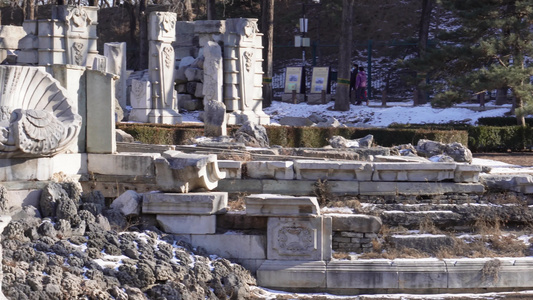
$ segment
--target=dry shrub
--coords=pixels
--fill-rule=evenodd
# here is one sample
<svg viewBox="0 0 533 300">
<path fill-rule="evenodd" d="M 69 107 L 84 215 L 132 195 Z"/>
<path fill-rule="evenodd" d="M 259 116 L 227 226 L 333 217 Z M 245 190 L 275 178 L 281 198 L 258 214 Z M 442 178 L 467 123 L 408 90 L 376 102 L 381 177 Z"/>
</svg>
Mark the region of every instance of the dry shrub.
<svg viewBox="0 0 533 300">
<path fill-rule="evenodd" d="M 501 261 L 498 259 L 493 259 L 488 261 L 484 264 L 484 265 L 481 271 L 482 273 L 482 281 L 490 281 L 493 283 L 491 284 L 496 284 L 499 279 L 499 272 L 501 268 Z"/>
<path fill-rule="evenodd" d="M 492 250 L 500 256 L 520 257 L 525 255 L 528 246 L 521 241 L 516 239 L 516 236 L 512 235 L 507 235 L 503 236 L 490 236 L 489 240 Z"/>
<path fill-rule="evenodd" d="M 239 193 L 235 195 L 230 196 L 228 200 L 228 206 L 230 211 L 241 211 L 245 210 L 245 197 L 249 194 L 245 193 Z"/>
<path fill-rule="evenodd" d="M 332 255 L 332 257 L 336 259 L 340 259 L 349 260 L 350 258 L 350 257 L 349 253 L 343 252 L 334 252 Z"/>
<path fill-rule="evenodd" d="M 329 203 L 338 201 L 338 197 L 334 195 L 331 191 L 331 186 L 329 182 L 325 178 L 324 180 L 318 179 L 314 184 L 314 193 L 317 198 L 317 201 L 320 207 L 324 207 L 325 206 Z"/>
<path fill-rule="evenodd" d="M 361 204 L 358 199 L 342 199 L 344 200 L 329 201 L 328 204 L 329 207 L 347 207 L 353 210 L 357 213 L 361 213 L 362 209 L 362 208 Z"/>
<path fill-rule="evenodd" d="M 427 258 L 431 256 L 427 253 L 414 248 L 402 247 L 398 248 L 389 248 L 382 252 L 382 258 L 389 259 L 394 260 L 392 259 L 403 258 L 415 259 L 422 258 Z"/>
<path fill-rule="evenodd" d="M 501 235 L 501 223 L 502 223 L 498 216 L 493 218 L 485 215 L 476 220 L 474 224 L 474 231 L 481 235 L 485 236 L 494 235 Z"/>
<path fill-rule="evenodd" d="M 419 229 L 420 233 L 436 234 L 440 234 L 441 232 L 435 225 L 433 221 L 430 217 L 429 215 L 426 215 L 419 225 Z"/>
<path fill-rule="evenodd" d="M 488 193 L 485 197 L 486 200 L 490 203 L 502 205 L 507 204 L 527 205 L 528 203 L 527 199 L 523 199 L 516 194 L 517 193 L 509 192 L 504 192 L 500 193 Z"/>
</svg>

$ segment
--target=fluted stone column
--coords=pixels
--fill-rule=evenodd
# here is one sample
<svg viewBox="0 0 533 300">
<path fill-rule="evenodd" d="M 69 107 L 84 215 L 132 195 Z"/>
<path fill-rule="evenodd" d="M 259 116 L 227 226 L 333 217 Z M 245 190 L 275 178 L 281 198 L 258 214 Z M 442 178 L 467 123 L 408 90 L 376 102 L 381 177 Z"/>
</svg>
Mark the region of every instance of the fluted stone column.
<svg viewBox="0 0 533 300">
<path fill-rule="evenodd" d="M 174 73 L 175 55 L 172 43 L 175 39 L 176 31 L 176 14 L 168 12 L 152 12 L 149 17 L 149 78 L 151 83 L 152 99 L 152 110 L 149 116 L 150 123 L 171 124 L 182 123 L 182 118 L 178 110 L 177 99 L 177 95 L 174 89 Z"/>
</svg>

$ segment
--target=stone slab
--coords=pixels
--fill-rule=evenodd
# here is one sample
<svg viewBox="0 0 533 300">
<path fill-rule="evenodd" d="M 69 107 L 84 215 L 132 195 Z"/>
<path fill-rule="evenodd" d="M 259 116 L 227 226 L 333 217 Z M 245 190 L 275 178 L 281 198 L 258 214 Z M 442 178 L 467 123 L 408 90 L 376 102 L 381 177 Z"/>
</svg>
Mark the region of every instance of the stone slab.
<svg viewBox="0 0 533 300">
<path fill-rule="evenodd" d="M 533 266 L 533 259 L 529 257 L 521 258 L 491 258 L 469 259 L 444 259 L 448 269 L 448 288 L 464 289 L 473 288 L 500 288 L 521 287 L 521 288 L 533 286 L 533 273 L 530 271 Z"/>
<path fill-rule="evenodd" d="M 393 261 L 380 259 L 374 260 L 339 261 L 332 261 L 327 264 L 327 285 L 328 289 L 399 289 L 399 280 L 398 267 Z"/>
<path fill-rule="evenodd" d="M 423 182 L 431 182 L 449 180 L 453 180 L 456 167 L 456 163 L 411 163 L 407 162 L 403 163 L 399 162 L 391 162 L 381 163 L 377 162 L 373 164 L 374 174 L 373 172 L 372 181 L 400 181 Z"/>
<path fill-rule="evenodd" d="M 111 74 L 107 74 L 93 70 L 86 70 L 87 86 L 87 115 L 86 148 L 88 153 L 102 153 L 111 154 L 116 152 L 115 117 L 115 76 Z"/>
<path fill-rule="evenodd" d="M 285 217 L 311 217 L 320 215 L 320 209 L 316 197 L 302 197 L 288 196 L 276 194 L 255 194 L 245 197 L 246 209 L 246 214 L 252 216 Z"/>
<path fill-rule="evenodd" d="M 484 185 L 477 183 L 464 183 L 442 182 L 360 182 L 359 185 L 360 195 L 438 195 L 448 193 L 457 193 L 480 194 L 485 191 Z"/>
<path fill-rule="evenodd" d="M 225 192 L 211 192 L 209 193 L 147 193 L 143 195 L 142 212 L 152 214 L 163 214 L 208 215 L 225 212 L 228 204 L 228 194 Z"/>
<path fill-rule="evenodd" d="M 148 153 L 132 152 L 130 153 L 123 152 L 115 154 L 88 154 L 88 171 L 97 174 L 119 175 L 142 176 L 155 176 L 155 171 L 154 160 L 162 155 L 158 153 Z"/>
<path fill-rule="evenodd" d="M 214 234 L 216 231 L 216 216 L 214 215 L 204 216 L 206 215 L 157 215 L 156 219 L 158 223 L 164 232 L 168 233 L 179 234 Z"/>
<path fill-rule="evenodd" d="M 323 261 L 288 261 L 266 260 L 257 271 L 257 282 L 258 286 L 266 287 L 275 289 L 292 290 L 304 288 L 326 288 L 326 263 Z"/>
<path fill-rule="evenodd" d="M 398 283 L 399 289 L 415 289 L 421 292 L 429 292 L 433 289 L 442 289 L 447 288 L 448 281 L 446 264 L 442 260 L 432 259 L 419 260 L 419 259 L 411 260 L 413 259 L 396 259 L 393 263 L 397 265 L 398 275 Z"/>
<path fill-rule="evenodd" d="M 249 259 L 262 260 L 266 259 L 266 236 L 262 235 L 252 235 L 233 232 L 234 233 L 205 235 L 200 235 L 192 234 L 190 243 L 195 247 L 203 247 L 208 253 L 217 255 L 229 259 Z"/>
<path fill-rule="evenodd" d="M 320 179 L 337 180 L 341 181 L 346 180 L 368 181 L 371 180 L 373 171 L 371 163 L 365 162 L 349 162 L 329 161 L 307 160 L 294 160 L 294 168 L 297 180 L 316 180 Z"/>
<path fill-rule="evenodd" d="M 294 176 L 293 161 L 250 161 L 246 163 L 246 173 L 247 177 L 251 178 L 260 179 L 269 179 L 290 180 L 294 180 Z"/>
<path fill-rule="evenodd" d="M 332 217 L 332 231 L 345 231 L 367 233 L 378 233 L 382 226 L 382 222 L 380 218 L 374 216 L 358 214 L 327 214 Z"/>
</svg>

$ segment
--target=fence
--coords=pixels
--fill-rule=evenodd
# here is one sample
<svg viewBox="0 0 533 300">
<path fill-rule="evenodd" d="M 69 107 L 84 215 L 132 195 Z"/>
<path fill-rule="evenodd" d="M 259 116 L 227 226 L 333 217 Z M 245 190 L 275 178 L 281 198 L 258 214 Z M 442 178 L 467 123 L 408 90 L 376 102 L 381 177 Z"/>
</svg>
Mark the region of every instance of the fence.
<svg viewBox="0 0 533 300">
<path fill-rule="evenodd" d="M 354 61 L 365 67 L 368 79 L 368 87 L 367 94 L 370 99 L 378 100 L 386 96 L 386 101 L 401 101 L 407 99 L 411 99 L 414 88 L 412 79 L 416 76 L 415 72 L 409 70 L 397 68 L 396 60 L 415 54 L 417 44 L 412 42 L 394 41 L 374 41 L 370 40 L 365 42 L 357 42 L 353 44 L 354 52 Z M 331 93 L 334 97 L 336 89 L 336 55 L 330 55 L 330 57 L 320 57 L 320 48 L 338 48 L 338 45 L 322 45 L 315 43 L 311 46 L 312 54 L 310 58 L 306 60 L 305 78 L 306 94 L 310 89 L 310 83 L 312 68 L 307 66 L 324 66 L 323 61 L 331 60 L 333 63 L 329 64 L 331 72 Z M 284 91 L 285 73 L 285 67 L 292 66 L 302 66 L 302 59 L 288 59 L 287 65 L 278 67 L 274 72 L 272 85 L 275 99 L 280 99 Z M 275 49 L 284 49 L 283 52 L 287 52 L 288 46 L 275 46 Z"/>
</svg>

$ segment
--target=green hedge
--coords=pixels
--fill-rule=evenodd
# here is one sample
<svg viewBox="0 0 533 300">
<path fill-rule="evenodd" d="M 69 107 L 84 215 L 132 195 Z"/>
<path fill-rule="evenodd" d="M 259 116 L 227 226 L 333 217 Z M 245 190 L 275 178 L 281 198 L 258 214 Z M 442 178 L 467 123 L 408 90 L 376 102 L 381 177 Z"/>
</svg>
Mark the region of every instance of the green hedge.
<svg viewBox="0 0 533 300">
<path fill-rule="evenodd" d="M 471 151 L 476 152 L 482 152 L 505 151 L 509 150 L 514 151 L 521 151 L 532 148 L 533 142 L 533 129 L 529 126 L 524 127 L 520 126 L 505 126 L 501 127 L 489 126 L 471 126 L 468 131 L 469 138 L 468 139 L 468 146 Z"/>
<path fill-rule="evenodd" d="M 479 118 L 477 122 L 478 125 L 483 126 L 495 126 L 499 127 L 504 126 L 515 126 L 517 125 L 517 121 L 516 117 L 486 117 L 482 118 Z M 528 126 L 533 126 L 533 118 L 525 118 L 525 121 Z"/>
<path fill-rule="evenodd" d="M 271 145 L 277 145 L 285 147 L 300 147 L 319 148 L 328 145 L 328 140 L 334 136 L 342 136 L 348 139 L 354 139 L 361 138 L 369 134 L 373 134 L 375 144 L 387 147 L 410 143 L 414 145 L 421 139 L 439 141 L 444 143 L 459 142 L 469 147 L 474 152 L 522 151 L 526 149 L 532 149 L 533 143 L 533 127 L 509 126 L 499 126 L 441 125 L 437 124 L 429 125 L 411 125 L 397 125 L 392 128 L 369 128 L 333 127 L 324 128 L 316 127 L 265 126 Z M 200 126 L 190 126 L 168 125 L 122 123 L 116 126 L 132 135 L 138 142 L 153 144 L 172 144 L 176 145 L 187 144 L 189 139 L 204 135 L 204 129 Z M 228 135 L 233 134 L 240 126 L 228 126 Z"/>
</svg>

